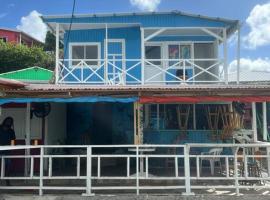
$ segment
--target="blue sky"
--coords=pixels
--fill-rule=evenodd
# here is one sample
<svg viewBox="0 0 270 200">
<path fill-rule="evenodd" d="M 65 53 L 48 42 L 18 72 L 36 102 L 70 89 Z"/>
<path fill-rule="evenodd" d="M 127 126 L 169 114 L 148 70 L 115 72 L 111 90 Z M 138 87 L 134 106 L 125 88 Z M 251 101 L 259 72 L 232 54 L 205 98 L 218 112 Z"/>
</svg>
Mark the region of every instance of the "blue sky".
<svg viewBox="0 0 270 200">
<path fill-rule="evenodd" d="M 242 43 L 241 54 L 243 65 L 263 65 L 256 68 L 269 71 L 270 69 L 270 13 L 270 0 L 77 0 L 76 9 L 76 13 L 99 13 L 122 12 L 131 12 L 145 10 L 152 10 L 165 11 L 178 10 L 191 13 L 233 19 L 238 19 L 243 23 L 242 34 Z M 35 10 L 39 13 L 46 15 L 55 14 L 70 14 L 71 12 L 73 0 L 1 0 L 0 15 L 0 27 L 16 28 L 19 24 L 19 28 L 35 36 L 35 30 L 39 29 L 39 25 L 35 25 L 35 16 L 29 17 L 30 13 Z M 234 59 L 235 53 L 235 43 L 231 42 L 229 46 L 230 58 L 230 62 Z M 249 24 L 245 21 L 250 17 Z M 251 68 L 255 66 L 245 66 Z M 269 28 L 264 28 L 268 25 Z"/>
</svg>

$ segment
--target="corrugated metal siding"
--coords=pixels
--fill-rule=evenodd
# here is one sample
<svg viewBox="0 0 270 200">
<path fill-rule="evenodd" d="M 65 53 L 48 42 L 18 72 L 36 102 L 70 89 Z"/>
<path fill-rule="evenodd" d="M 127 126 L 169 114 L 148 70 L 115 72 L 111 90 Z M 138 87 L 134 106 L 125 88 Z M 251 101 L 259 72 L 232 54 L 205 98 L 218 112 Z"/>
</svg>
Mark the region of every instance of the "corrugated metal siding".
<svg viewBox="0 0 270 200">
<path fill-rule="evenodd" d="M 155 14 L 151 15 L 139 15 L 119 16 L 115 16 L 93 17 L 85 17 L 75 18 L 73 19 L 73 23 L 139 23 L 144 27 L 225 27 L 231 25 L 230 23 L 227 23 L 223 21 L 213 20 L 196 17 L 180 15 L 176 14 Z M 54 18 L 52 19 L 44 19 L 45 22 L 49 22 L 68 23 L 70 22 L 70 18 Z"/>
<path fill-rule="evenodd" d="M 134 27 L 130 28 L 124 28 L 112 29 L 108 29 L 108 39 L 125 39 L 125 47 L 126 47 L 125 51 L 126 59 L 140 59 L 141 55 L 140 38 L 140 31 L 139 27 Z M 70 32 L 69 39 L 69 43 L 76 42 L 83 42 L 81 43 L 90 42 L 99 42 L 101 49 L 101 59 L 104 59 L 104 49 L 105 29 L 95 29 L 93 30 L 74 30 Z M 140 66 L 136 68 L 129 71 L 132 75 L 139 79 L 141 75 Z M 64 58 L 68 58 L 69 54 L 69 46 L 66 41 L 64 46 L 68 49 L 65 50 L 66 53 Z M 76 79 L 70 75 L 64 80 L 69 81 L 76 81 Z M 126 69 L 132 66 L 136 62 L 128 62 L 126 65 Z M 85 78 L 88 77 L 91 71 L 86 69 L 84 73 Z M 99 81 L 98 77 L 95 75 L 88 81 Z M 79 70 L 74 70 L 74 74 L 80 79 L 80 74 Z M 104 71 L 99 69 L 98 74 L 104 78 Z M 67 33 L 65 33 L 65 42 L 67 39 Z M 131 78 L 127 76 L 128 82 Z M 67 66 L 69 64 L 66 62 Z"/>
</svg>

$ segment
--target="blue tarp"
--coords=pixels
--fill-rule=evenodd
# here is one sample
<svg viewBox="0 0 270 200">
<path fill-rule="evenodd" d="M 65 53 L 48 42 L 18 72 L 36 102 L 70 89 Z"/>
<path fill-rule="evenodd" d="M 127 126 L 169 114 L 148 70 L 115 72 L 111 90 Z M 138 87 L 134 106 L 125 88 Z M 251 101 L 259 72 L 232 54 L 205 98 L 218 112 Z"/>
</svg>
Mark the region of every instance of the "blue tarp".
<svg viewBox="0 0 270 200">
<path fill-rule="evenodd" d="M 99 102 L 112 102 L 129 103 L 138 101 L 139 98 L 137 97 L 122 98 L 106 97 L 96 97 L 90 96 L 92 97 L 80 97 L 62 98 L 1 98 L 0 101 L 0 105 L 8 103 L 22 103 L 41 102 L 49 102 L 68 103 L 80 103 L 84 102 L 85 103 L 90 102 L 88 103 Z"/>
</svg>

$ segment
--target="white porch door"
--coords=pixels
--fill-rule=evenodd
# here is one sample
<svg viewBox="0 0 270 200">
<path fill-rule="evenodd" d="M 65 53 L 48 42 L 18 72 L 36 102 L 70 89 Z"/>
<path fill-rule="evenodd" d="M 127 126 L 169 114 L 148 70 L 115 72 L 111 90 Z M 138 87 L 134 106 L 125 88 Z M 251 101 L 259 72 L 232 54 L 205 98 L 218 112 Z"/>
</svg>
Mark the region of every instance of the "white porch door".
<svg viewBox="0 0 270 200">
<path fill-rule="evenodd" d="M 161 62 L 162 56 L 162 52 L 163 50 L 162 45 L 156 44 L 152 44 L 154 45 L 149 45 L 145 46 L 145 58 L 146 62 L 145 63 L 145 70 L 144 74 L 145 80 L 145 84 L 162 84 L 164 80 L 164 72 L 162 71 L 163 67 L 162 60 Z"/>
<path fill-rule="evenodd" d="M 125 70 L 125 64 L 126 64 L 124 60 L 125 60 L 125 40 L 123 39 L 108 39 L 108 49 L 107 53 L 108 61 L 108 66 L 107 73 L 110 84 L 124 84 L 125 82 L 125 73 L 121 70 Z"/>
</svg>

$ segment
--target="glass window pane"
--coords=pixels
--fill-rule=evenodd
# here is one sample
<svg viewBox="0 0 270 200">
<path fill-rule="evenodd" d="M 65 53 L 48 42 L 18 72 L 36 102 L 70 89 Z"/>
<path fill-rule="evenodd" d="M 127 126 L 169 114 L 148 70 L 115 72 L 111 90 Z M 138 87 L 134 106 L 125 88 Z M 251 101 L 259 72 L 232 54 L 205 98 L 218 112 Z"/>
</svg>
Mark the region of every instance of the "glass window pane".
<svg viewBox="0 0 270 200">
<path fill-rule="evenodd" d="M 86 51 L 86 59 L 98 59 L 98 46 L 96 45 L 89 45 L 85 47 Z M 98 61 L 87 61 L 86 63 L 89 65 L 98 65 Z"/>
<path fill-rule="evenodd" d="M 84 59 L 84 46 L 72 46 L 72 59 Z M 72 61 L 72 64 L 73 66 L 78 64 L 80 61 Z"/>
<path fill-rule="evenodd" d="M 157 130 L 157 118 L 158 120 L 157 111 L 157 104 L 148 104 L 150 105 L 145 105 L 145 112 L 147 112 L 147 119 L 144 120 L 144 125 L 145 129 L 152 130 Z"/>
<path fill-rule="evenodd" d="M 180 51 L 182 60 L 183 59 L 190 59 L 191 57 L 191 49 L 190 45 L 180 45 L 181 50 Z"/>
<path fill-rule="evenodd" d="M 159 46 L 146 46 L 145 49 L 145 58 L 148 59 L 161 59 L 161 47 Z M 148 61 L 156 65 L 161 65 L 161 62 L 159 61 Z"/>
<path fill-rule="evenodd" d="M 179 51 L 179 45 L 169 45 L 168 47 L 169 55 L 169 59 L 179 59 L 180 52 Z"/>
</svg>

